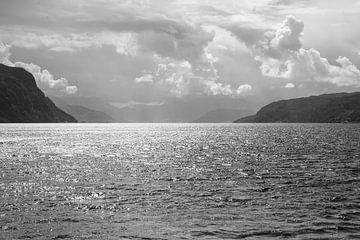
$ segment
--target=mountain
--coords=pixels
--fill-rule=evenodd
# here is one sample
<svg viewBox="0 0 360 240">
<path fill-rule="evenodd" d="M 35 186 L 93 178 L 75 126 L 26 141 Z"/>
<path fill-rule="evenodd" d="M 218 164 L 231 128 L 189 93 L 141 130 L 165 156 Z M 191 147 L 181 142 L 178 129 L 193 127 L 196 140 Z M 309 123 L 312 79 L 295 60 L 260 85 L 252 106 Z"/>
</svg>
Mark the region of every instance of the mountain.
<svg viewBox="0 0 360 240">
<path fill-rule="evenodd" d="M 80 121 L 84 120 L 86 122 L 97 122 L 96 120 L 103 122 L 128 122 L 124 118 L 122 113 L 120 109 L 116 107 L 101 99 L 94 97 L 72 96 L 65 96 L 61 98 L 51 96 L 50 98 L 61 108 L 65 111 L 73 114 L 78 117 Z"/>
<path fill-rule="evenodd" d="M 199 118 L 192 122 L 199 123 L 213 123 L 232 122 L 234 118 L 235 119 L 244 116 L 248 115 L 255 112 L 247 109 L 216 109 L 208 112 L 203 115 Z"/>
<path fill-rule="evenodd" d="M 166 99 L 162 104 L 154 105 L 140 105 L 142 104 L 128 106 L 120 109 L 124 117 L 130 122 L 197 122 L 199 119 L 203 122 L 213 122 L 211 121 L 222 122 L 227 121 L 231 122 L 234 118 L 255 112 L 257 105 L 251 103 L 251 104 L 243 99 L 230 98 L 225 96 L 210 96 L 208 97 L 180 99 L 176 98 L 172 99 Z M 231 118 L 223 116 L 218 116 L 216 113 L 217 109 L 224 109 L 226 110 L 219 110 L 225 112 L 228 117 L 231 113 L 225 109 L 239 109 L 240 108 L 244 110 L 244 114 L 235 113 Z M 202 118 L 206 113 L 214 110 L 214 116 L 209 116 L 209 119 Z"/>
<path fill-rule="evenodd" d="M 220 96 L 196 97 L 183 99 L 179 98 L 169 98 L 160 103 L 132 103 L 126 104 L 122 107 L 116 107 L 101 99 L 93 97 L 67 96 L 60 99 L 68 105 L 75 106 L 82 106 L 92 110 L 104 113 L 111 117 L 114 121 L 112 122 L 193 122 L 208 112 L 217 109 L 244 109 L 244 114 L 239 114 L 231 115 L 231 118 L 226 116 L 225 121 L 230 121 L 238 117 L 253 113 L 258 108 L 259 104 L 252 103 L 239 98 L 231 98 L 224 96 Z M 71 111 L 60 105 L 58 105 L 59 107 L 75 116 L 79 115 L 75 112 Z M 52 97 L 54 102 L 58 104 L 58 100 Z M 213 121 L 213 116 L 210 121 Z"/>
<path fill-rule="evenodd" d="M 360 92 L 353 93 L 344 93 L 326 94 L 318 96 L 305 97 L 287 100 L 283 100 L 271 103 L 265 106 L 258 111 L 256 115 L 250 116 L 236 120 L 235 122 L 305 122 L 317 122 L 322 123 L 327 122 L 331 123 L 336 122 L 360 122 Z"/>
<path fill-rule="evenodd" d="M 66 103 L 67 102 L 62 99 L 57 97 L 50 96 L 51 100 L 55 103 L 55 105 L 67 113 L 75 117 L 79 122 L 96 123 L 103 123 L 116 122 L 116 119 L 113 118 L 107 114 L 103 112 L 90 109 L 83 106 L 77 105 L 70 105 Z"/>
<path fill-rule="evenodd" d="M 75 118 L 56 107 L 54 103 L 48 98 L 44 94 L 37 86 L 34 78 L 32 74 L 21 68 L 11 67 L 1 64 L 0 65 L 0 122 L 27 122 L 25 123 L 34 122 L 77 122 Z"/>
</svg>

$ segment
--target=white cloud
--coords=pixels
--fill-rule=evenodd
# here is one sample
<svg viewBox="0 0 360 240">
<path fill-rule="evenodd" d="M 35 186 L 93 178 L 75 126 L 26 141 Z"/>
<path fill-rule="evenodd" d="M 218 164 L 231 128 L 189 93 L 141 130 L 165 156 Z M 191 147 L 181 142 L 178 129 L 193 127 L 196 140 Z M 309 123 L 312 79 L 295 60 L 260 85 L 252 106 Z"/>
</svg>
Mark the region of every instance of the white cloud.
<svg viewBox="0 0 360 240">
<path fill-rule="evenodd" d="M 182 97 L 189 95 L 213 95 L 238 96 L 246 95 L 252 90 L 251 86 L 247 84 L 241 85 L 238 89 L 234 89 L 231 85 L 219 82 L 219 77 L 217 71 L 214 66 L 214 64 L 218 59 L 207 52 L 202 56 L 202 61 L 194 63 L 193 64 L 185 60 L 177 60 L 170 58 L 164 58 L 155 54 L 153 59 L 157 63 L 157 67 L 156 71 L 150 74 L 148 73 L 134 80 L 139 83 L 143 82 L 147 82 L 155 84 L 159 87 L 165 89 L 175 96 Z"/>
<path fill-rule="evenodd" d="M 288 83 L 283 87 L 289 89 L 290 89 L 295 87 L 296 86 L 292 83 Z"/>
<path fill-rule="evenodd" d="M 209 50 L 210 48 L 212 52 L 225 51 L 234 52 L 236 51 L 249 52 L 249 50 L 243 43 L 238 41 L 234 35 L 229 31 L 225 29 L 215 26 L 207 26 L 205 29 L 209 31 L 213 31 L 215 34 L 213 41 L 210 42 L 207 47 Z"/>
<path fill-rule="evenodd" d="M 11 46 L 3 44 L 0 40 L 0 63 L 2 63 L 6 65 L 10 65 L 12 63 L 9 60 L 10 54 L 11 56 L 10 51 L 10 47 Z"/>
<path fill-rule="evenodd" d="M 171 92 L 170 93 L 178 97 L 182 97 L 187 95 L 206 92 L 206 86 L 203 82 L 202 76 L 197 76 L 193 71 L 193 67 L 189 61 L 183 60 L 176 60 L 169 58 L 163 58 L 159 56 L 155 56 L 154 59 L 158 63 L 158 67 L 156 72 L 154 76 L 158 85 L 167 89 Z"/>
<path fill-rule="evenodd" d="M 282 53 L 282 51 L 286 51 L 291 50 L 295 51 L 299 49 L 302 45 L 300 38 L 303 32 L 304 27 L 304 23 L 301 21 L 291 16 L 287 16 L 285 20 L 282 23 L 275 31 L 273 36 L 269 43 L 270 45 L 269 51 L 273 50 Z M 269 32 L 270 37 L 271 36 L 271 32 Z"/>
<path fill-rule="evenodd" d="M 245 95 L 249 94 L 252 90 L 252 89 L 251 85 L 247 84 L 242 84 L 244 85 L 240 85 L 236 91 L 237 94 L 240 95 Z"/>
<path fill-rule="evenodd" d="M 68 94 L 72 94 L 76 93 L 78 87 L 74 86 L 69 86 L 68 83 L 67 79 L 64 78 L 54 79 L 53 75 L 47 70 L 46 69 L 42 70 L 39 66 L 31 63 L 29 64 L 21 62 L 15 62 L 14 65 L 15 67 L 19 67 L 23 68 L 29 72 L 33 75 L 38 86 L 42 89 L 50 89 L 59 90 L 63 92 Z"/>
<path fill-rule="evenodd" d="M 135 79 L 136 82 L 139 83 L 149 83 L 153 82 L 153 76 L 150 74 L 146 74 L 142 76 Z"/>
<path fill-rule="evenodd" d="M 10 51 L 10 46 L 4 45 L 0 40 L 0 63 L 10 66 L 19 67 L 23 68 L 29 72 L 33 75 L 38 86 L 40 88 L 46 92 L 53 92 L 54 90 L 62 92 L 68 94 L 74 94 L 78 91 L 76 86 L 70 86 L 67 79 L 63 78 L 55 79 L 51 73 L 47 69 L 41 70 L 40 66 L 30 63 L 31 64 L 20 62 L 14 62 L 16 63 L 11 62 L 9 58 L 11 54 Z"/>
<path fill-rule="evenodd" d="M 66 86 L 65 91 L 67 94 L 76 94 L 78 90 L 77 86 Z"/>
<path fill-rule="evenodd" d="M 102 46 L 103 45 L 111 45 L 115 47 L 117 53 L 120 54 L 128 56 L 135 56 L 137 53 L 138 49 L 138 45 L 137 34 L 128 32 L 114 33 L 116 32 L 103 32 L 98 35 L 91 36 L 93 37 L 93 41 Z"/>
<path fill-rule="evenodd" d="M 315 49 L 306 49 L 302 47 L 301 38 L 304 26 L 302 22 L 290 16 L 286 18 L 284 22 L 275 29 L 264 34 L 263 38 L 258 41 L 254 46 L 255 59 L 260 62 L 260 69 L 263 75 L 268 77 L 288 79 L 294 81 L 308 81 L 327 82 L 340 87 L 345 86 L 356 86 L 360 87 L 360 71 L 347 57 L 340 57 L 336 60 L 339 65 L 333 65 L 325 58 L 321 56 L 320 52 Z"/>
</svg>

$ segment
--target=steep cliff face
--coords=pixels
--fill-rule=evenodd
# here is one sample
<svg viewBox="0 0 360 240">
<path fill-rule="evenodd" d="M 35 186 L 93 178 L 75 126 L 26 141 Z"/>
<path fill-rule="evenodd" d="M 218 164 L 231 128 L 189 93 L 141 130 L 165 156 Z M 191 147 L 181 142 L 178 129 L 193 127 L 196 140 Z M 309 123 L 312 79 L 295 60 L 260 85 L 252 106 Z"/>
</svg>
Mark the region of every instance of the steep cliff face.
<svg viewBox="0 0 360 240">
<path fill-rule="evenodd" d="M 341 122 L 360 122 L 360 92 L 353 93 L 345 93 L 327 94 L 316 96 L 286 100 L 270 103 L 259 110 L 256 115 L 250 116 L 236 120 L 235 122 L 299 122 L 303 123 L 310 122 L 328 123 Z"/>
<path fill-rule="evenodd" d="M 10 67 L 0 64 L 0 122 L 30 123 L 31 122 L 78 122 L 75 118 L 56 107 L 54 103 L 48 98 L 44 94 L 37 86 L 34 78 L 32 74 L 21 68 Z"/>
</svg>

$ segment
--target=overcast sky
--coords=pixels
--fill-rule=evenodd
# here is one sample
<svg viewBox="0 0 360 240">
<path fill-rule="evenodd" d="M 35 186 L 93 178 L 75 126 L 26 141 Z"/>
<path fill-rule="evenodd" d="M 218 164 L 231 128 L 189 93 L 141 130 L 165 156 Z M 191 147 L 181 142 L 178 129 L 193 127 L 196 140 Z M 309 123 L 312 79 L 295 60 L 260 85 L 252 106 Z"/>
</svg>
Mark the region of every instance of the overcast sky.
<svg viewBox="0 0 360 240">
<path fill-rule="evenodd" d="M 249 98 L 278 99 L 330 92 L 351 91 L 360 91 L 360 1 L 356 0 L 176 0 L 122 0 L 0 0 L 0 61 L 8 65 L 21 66 L 32 72 L 41 88 L 49 95 L 65 95 L 96 96 L 115 103 L 137 102 L 156 103 L 168 98 L 210 97 L 224 95 L 230 98 Z"/>
</svg>

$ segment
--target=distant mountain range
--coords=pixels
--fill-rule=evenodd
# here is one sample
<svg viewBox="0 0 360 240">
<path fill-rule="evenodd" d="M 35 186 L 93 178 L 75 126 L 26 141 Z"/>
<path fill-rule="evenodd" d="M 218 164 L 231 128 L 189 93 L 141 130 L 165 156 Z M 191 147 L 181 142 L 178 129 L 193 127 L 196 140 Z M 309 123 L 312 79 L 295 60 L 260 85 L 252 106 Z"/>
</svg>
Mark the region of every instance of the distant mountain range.
<svg viewBox="0 0 360 240">
<path fill-rule="evenodd" d="M 56 104 L 56 105 L 82 122 L 232 122 L 234 118 L 245 116 L 254 112 L 257 106 L 255 104 L 251 104 L 244 100 L 218 96 L 219 97 L 180 99 L 168 99 L 160 104 L 131 104 L 120 108 L 116 107 L 101 99 L 92 97 L 68 96 L 63 98 L 50 97 Z M 92 117 L 95 115 L 90 111 L 95 111 L 96 118 Z M 80 109 L 79 106 L 83 107 L 87 109 Z M 78 106 L 77 109 L 73 106 Z"/>
<path fill-rule="evenodd" d="M 104 122 L 127 122 L 123 117 L 122 112 L 116 107 L 101 99 L 94 97 L 73 96 L 69 96 L 59 97 L 49 96 L 55 103 L 59 107 L 65 111 L 69 113 L 71 112 L 75 117 L 77 116 L 80 120 L 78 121 L 87 122 Z"/>
<path fill-rule="evenodd" d="M 358 122 L 360 122 L 360 92 L 356 92 L 354 93 L 343 93 L 327 94 L 287 100 L 283 100 L 271 103 L 263 107 L 254 115 L 241 118 L 235 121 L 236 123 L 257 122 L 294 122 L 305 123 L 309 122 L 320 123 Z"/>
<path fill-rule="evenodd" d="M 79 122 L 96 123 L 104 123 L 117 122 L 117 120 L 105 113 L 100 111 L 93 110 L 83 106 L 79 105 L 69 105 L 66 101 L 62 99 L 57 97 L 51 96 L 51 100 L 55 103 L 55 105 L 67 113 L 75 117 Z"/>
<path fill-rule="evenodd" d="M 235 119 L 255 112 L 253 110 L 245 109 L 216 109 L 208 112 L 203 115 L 199 118 L 192 122 L 197 123 L 222 123 L 231 122 Z"/>
<path fill-rule="evenodd" d="M 75 118 L 56 107 L 54 103 L 48 98 L 44 94 L 37 86 L 34 77 L 28 72 L 21 68 L 11 67 L 1 64 L 0 65 L 0 122 L 13 122 L 17 123 L 28 122 L 76 122 Z"/>
</svg>

